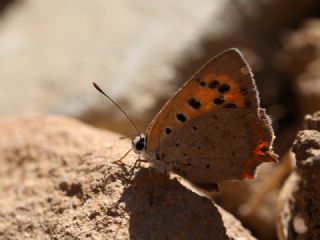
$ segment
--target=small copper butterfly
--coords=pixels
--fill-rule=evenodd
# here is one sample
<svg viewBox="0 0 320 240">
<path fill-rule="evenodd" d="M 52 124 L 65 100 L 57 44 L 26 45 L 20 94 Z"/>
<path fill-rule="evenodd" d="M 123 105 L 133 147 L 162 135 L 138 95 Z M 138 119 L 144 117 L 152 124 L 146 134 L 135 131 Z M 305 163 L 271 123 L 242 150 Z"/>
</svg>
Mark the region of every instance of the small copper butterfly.
<svg viewBox="0 0 320 240">
<path fill-rule="evenodd" d="M 132 138 L 133 149 L 136 153 L 141 154 L 141 158 L 149 161 L 153 167 L 163 172 L 172 172 L 181 176 L 193 183 L 201 185 L 218 183 L 222 181 L 234 179 L 253 178 L 257 167 L 261 162 L 276 161 L 277 157 L 272 150 L 274 136 L 269 117 L 265 114 L 265 110 L 260 108 L 257 88 L 254 81 L 252 71 L 239 50 L 230 48 L 212 59 L 192 76 L 174 95 L 154 118 L 145 133 Z"/>
</svg>

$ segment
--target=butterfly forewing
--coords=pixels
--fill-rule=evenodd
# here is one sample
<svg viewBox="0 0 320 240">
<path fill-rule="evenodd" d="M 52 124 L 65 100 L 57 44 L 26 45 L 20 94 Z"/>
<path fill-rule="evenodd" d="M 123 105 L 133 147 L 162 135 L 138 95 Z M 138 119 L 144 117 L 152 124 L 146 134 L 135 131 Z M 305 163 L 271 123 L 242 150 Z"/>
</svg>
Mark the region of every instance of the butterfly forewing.
<svg viewBox="0 0 320 240">
<path fill-rule="evenodd" d="M 185 83 L 167 103 L 153 120 L 147 131 L 147 153 L 155 159 L 163 162 L 178 173 L 190 180 L 200 182 L 215 182 L 222 179 L 217 172 L 230 178 L 235 175 L 239 178 L 245 173 L 239 173 L 227 167 L 235 164 L 246 165 L 260 140 L 265 142 L 269 146 L 272 141 L 272 131 L 269 124 L 260 113 L 257 92 L 252 73 L 249 67 L 238 50 L 230 48 L 210 61 Z M 218 165 L 225 161 L 230 161 L 225 167 Z M 258 165 L 253 163 L 249 166 L 242 166 L 249 168 L 249 173 L 253 165 Z M 264 132 L 263 138 L 258 134 Z M 224 174 L 227 170 L 230 174 Z"/>
</svg>

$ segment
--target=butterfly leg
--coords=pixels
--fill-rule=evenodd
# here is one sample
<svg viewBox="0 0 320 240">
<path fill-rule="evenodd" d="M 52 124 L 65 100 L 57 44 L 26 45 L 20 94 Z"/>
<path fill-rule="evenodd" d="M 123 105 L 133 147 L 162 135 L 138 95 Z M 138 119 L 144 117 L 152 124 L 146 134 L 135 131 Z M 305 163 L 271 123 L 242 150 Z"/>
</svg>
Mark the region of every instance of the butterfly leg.
<svg viewBox="0 0 320 240">
<path fill-rule="evenodd" d="M 134 174 L 135 169 L 140 167 L 140 164 L 143 162 L 147 162 L 149 161 L 145 160 L 139 158 L 139 159 L 136 160 L 133 166 L 130 171 L 130 174 L 127 180 L 128 183 L 130 183 Z"/>
</svg>

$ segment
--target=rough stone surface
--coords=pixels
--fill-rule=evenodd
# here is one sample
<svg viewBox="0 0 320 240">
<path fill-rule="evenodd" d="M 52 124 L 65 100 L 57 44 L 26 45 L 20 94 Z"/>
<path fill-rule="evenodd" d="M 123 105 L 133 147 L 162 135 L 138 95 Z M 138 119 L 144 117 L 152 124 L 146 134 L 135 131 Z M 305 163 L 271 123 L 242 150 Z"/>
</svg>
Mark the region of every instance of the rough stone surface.
<svg viewBox="0 0 320 240">
<path fill-rule="evenodd" d="M 314 130 L 316 130 L 320 132 L 320 111 L 318 111 L 311 115 L 306 115 L 304 123 L 305 127 L 305 129 Z"/>
<path fill-rule="evenodd" d="M 282 196 L 279 202 L 280 210 L 280 215 L 278 222 L 278 235 L 280 239 L 320 239 L 320 233 L 319 225 L 320 219 L 320 184 L 320 132 L 318 128 L 320 123 L 319 118 L 319 112 L 315 113 L 316 114 L 306 116 L 305 121 L 306 128 L 314 129 L 316 130 L 303 130 L 299 132 L 293 145 L 292 150 L 295 154 L 296 164 L 296 170 L 287 181 L 281 195 Z"/>
<path fill-rule="evenodd" d="M 298 169 L 303 168 L 307 165 L 309 161 L 309 157 L 313 157 L 320 153 L 320 132 L 315 130 L 304 130 L 298 132 L 296 139 L 293 145 L 293 149 L 292 149 L 295 154 L 296 158 L 296 164 L 298 168 Z"/>
<path fill-rule="evenodd" d="M 128 140 L 120 140 L 118 135 L 92 128 L 74 120 L 63 117 L 35 116 L 20 118 L 11 118 L 0 121 L 0 190 L 1 194 L 0 203 L 0 235 L 5 239 L 254 239 L 247 230 L 243 228 L 238 220 L 208 199 L 197 195 L 184 187 L 176 181 L 146 168 L 138 168 L 131 182 L 127 181 L 131 168 L 136 157 L 133 153 L 128 155 L 123 161 L 118 161 L 130 146 Z"/>
<path fill-rule="evenodd" d="M 277 200 L 276 213 L 276 219 L 277 235 L 279 240 L 297 239 L 296 238 L 297 235 L 303 236 L 305 232 L 305 224 L 299 224 L 299 229 L 295 229 L 294 222 L 294 218 L 301 222 L 301 215 L 295 206 L 295 200 L 293 195 L 299 188 L 299 183 L 301 180 L 300 176 L 296 172 L 292 172 L 286 180 L 284 185 L 283 185 L 280 193 Z"/>
<path fill-rule="evenodd" d="M 299 189 L 294 195 L 296 202 L 296 206 L 300 209 L 301 213 L 304 223 L 307 227 L 307 231 L 305 234 L 307 239 L 320 239 L 320 230 L 319 226 L 320 218 L 320 183 L 320 132 L 315 130 L 306 130 L 299 133 L 296 140 L 294 144 L 293 150 L 296 154 L 297 170 L 298 173 L 301 178 L 301 182 L 299 184 Z"/>
</svg>

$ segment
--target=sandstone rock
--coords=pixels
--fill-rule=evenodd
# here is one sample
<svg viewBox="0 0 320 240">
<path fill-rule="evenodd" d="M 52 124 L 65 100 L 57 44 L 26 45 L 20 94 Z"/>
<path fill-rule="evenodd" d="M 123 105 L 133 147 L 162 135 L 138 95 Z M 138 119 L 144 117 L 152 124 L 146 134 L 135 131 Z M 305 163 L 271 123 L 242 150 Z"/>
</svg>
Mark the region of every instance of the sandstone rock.
<svg viewBox="0 0 320 240">
<path fill-rule="evenodd" d="M 207 198 L 201 197 L 184 187 L 175 180 L 171 180 L 165 176 L 143 167 L 137 169 L 131 182 L 127 181 L 136 155 L 132 153 L 120 162 L 121 156 L 129 149 L 130 143 L 126 140 L 121 140 L 117 134 L 92 128 L 74 120 L 63 117 L 41 116 L 20 118 L 11 118 L 0 121 L 0 190 L 1 194 L 0 203 L 0 235 L 5 239 L 131 239 L 254 239 L 247 230 L 243 228 L 238 220 Z"/>
<path fill-rule="evenodd" d="M 278 222 L 278 235 L 280 239 L 320 239 L 320 233 L 319 227 L 320 217 L 320 199 L 319 195 L 320 187 L 319 183 L 320 179 L 320 132 L 318 127 L 319 125 L 319 112 L 306 117 L 305 126 L 309 129 L 301 131 L 298 133 L 292 149 L 295 154 L 296 164 L 296 170 L 287 181 L 281 195 L 279 202 L 279 206 L 280 214 Z"/>
</svg>

